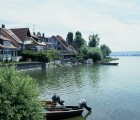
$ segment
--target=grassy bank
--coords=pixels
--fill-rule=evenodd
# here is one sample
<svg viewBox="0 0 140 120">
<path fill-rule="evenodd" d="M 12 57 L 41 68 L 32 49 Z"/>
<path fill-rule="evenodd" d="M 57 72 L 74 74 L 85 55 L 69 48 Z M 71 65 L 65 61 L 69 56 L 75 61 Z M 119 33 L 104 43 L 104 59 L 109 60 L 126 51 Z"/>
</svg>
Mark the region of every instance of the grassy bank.
<svg viewBox="0 0 140 120">
<path fill-rule="evenodd" d="M 109 57 L 105 59 L 104 58 L 103 62 L 109 62 L 117 60 L 119 60 L 119 58 L 115 58 Z"/>
</svg>

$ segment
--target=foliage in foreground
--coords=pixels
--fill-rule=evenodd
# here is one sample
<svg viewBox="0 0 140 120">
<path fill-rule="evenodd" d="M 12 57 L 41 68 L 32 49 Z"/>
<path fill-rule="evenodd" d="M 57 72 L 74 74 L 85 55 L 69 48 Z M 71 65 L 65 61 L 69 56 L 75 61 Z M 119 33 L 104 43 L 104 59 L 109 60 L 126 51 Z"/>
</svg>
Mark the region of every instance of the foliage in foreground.
<svg viewBox="0 0 140 120">
<path fill-rule="evenodd" d="M 33 79 L 28 76 L 26 76 L 21 73 L 16 71 L 14 67 L 10 67 L 10 68 L 6 66 L 7 67 L 0 68 L 0 116 L 1 120 L 40 120 L 41 118 L 41 114 L 42 106 L 38 99 L 39 93 L 39 91 L 36 84 L 34 79 Z"/>
</svg>

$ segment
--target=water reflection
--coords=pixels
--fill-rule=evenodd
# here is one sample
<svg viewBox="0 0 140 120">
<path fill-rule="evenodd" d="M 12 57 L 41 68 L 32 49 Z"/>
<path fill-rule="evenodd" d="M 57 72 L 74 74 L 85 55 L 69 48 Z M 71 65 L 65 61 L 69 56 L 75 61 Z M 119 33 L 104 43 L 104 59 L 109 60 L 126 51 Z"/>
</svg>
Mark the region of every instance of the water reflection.
<svg viewBox="0 0 140 120">
<path fill-rule="evenodd" d="M 91 112 L 88 112 L 84 115 L 82 115 L 80 116 L 67 119 L 64 120 L 87 120 L 87 118 L 89 118 L 91 114 Z"/>
<path fill-rule="evenodd" d="M 70 120 L 131 120 L 139 120 L 140 118 L 140 76 L 139 72 L 140 64 L 138 64 L 140 59 L 140 57 L 132 59 L 127 57 L 126 59 L 120 59 L 119 64 L 118 66 L 109 66 L 95 65 L 97 64 L 92 65 L 70 66 L 58 68 L 54 68 L 43 70 L 28 71 L 27 74 L 38 80 L 37 81 L 41 92 L 40 97 L 42 99 L 46 99 L 50 100 L 54 92 L 57 92 L 65 102 L 65 105 L 78 105 L 78 102 L 82 99 L 86 99 L 88 106 L 89 106 L 93 109 L 92 113 L 88 115 L 86 109 L 81 116 L 69 119 Z M 87 118 L 86 116 L 87 113 Z"/>
<path fill-rule="evenodd" d="M 98 85 L 100 80 L 100 76 L 99 72 L 100 70 L 100 66 L 98 65 L 94 65 L 96 66 L 91 66 L 89 70 L 89 66 L 84 66 L 84 68 L 83 70 L 83 66 L 66 67 L 60 68 L 52 68 L 48 70 L 49 69 L 44 70 L 30 71 L 30 76 L 36 78 L 41 90 L 42 94 L 46 95 L 46 90 L 47 92 L 47 94 L 51 95 L 52 94 L 55 92 L 57 92 L 65 94 L 78 94 L 82 93 L 86 90 L 88 90 L 94 88 L 98 88 Z"/>
<path fill-rule="evenodd" d="M 128 109 L 117 109 L 114 111 L 110 111 L 110 113 L 104 116 L 102 116 L 104 117 L 100 119 L 103 120 L 121 120 L 119 119 L 124 120 L 139 120 L 140 116 L 140 115 L 136 114 L 134 114 L 134 112 Z"/>
</svg>

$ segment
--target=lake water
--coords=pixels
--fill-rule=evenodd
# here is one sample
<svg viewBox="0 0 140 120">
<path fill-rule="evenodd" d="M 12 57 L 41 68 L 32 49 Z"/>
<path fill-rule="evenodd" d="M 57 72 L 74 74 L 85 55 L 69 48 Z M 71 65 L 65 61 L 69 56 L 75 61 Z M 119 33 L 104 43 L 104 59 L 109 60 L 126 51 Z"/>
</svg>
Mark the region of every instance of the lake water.
<svg viewBox="0 0 140 120">
<path fill-rule="evenodd" d="M 92 107 L 92 112 L 90 113 L 85 109 L 82 116 L 77 117 L 66 120 L 140 120 L 140 57 L 119 57 L 119 60 L 114 62 L 119 62 L 119 66 L 96 65 L 98 64 L 90 65 L 69 66 L 65 67 L 51 68 L 44 70 L 40 70 L 28 71 L 29 75 L 37 79 L 41 92 L 40 98 L 43 99 L 51 100 L 53 93 L 58 93 L 61 97 L 62 100 L 65 100 L 65 105 L 78 105 L 78 102 L 82 99 L 86 100 L 88 106 Z"/>
</svg>

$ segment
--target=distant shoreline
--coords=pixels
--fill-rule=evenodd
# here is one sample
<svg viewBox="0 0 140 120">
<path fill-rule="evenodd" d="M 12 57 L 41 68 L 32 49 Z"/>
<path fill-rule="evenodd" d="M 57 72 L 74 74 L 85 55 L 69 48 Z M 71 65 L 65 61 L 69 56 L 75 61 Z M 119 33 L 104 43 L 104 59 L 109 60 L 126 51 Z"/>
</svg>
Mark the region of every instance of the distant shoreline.
<svg viewBox="0 0 140 120">
<path fill-rule="evenodd" d="M 113 52 L 109 55 L 112 56 L 140 56 L 140 51 L 125 51 L 121 52 Z"/>
</svg>

